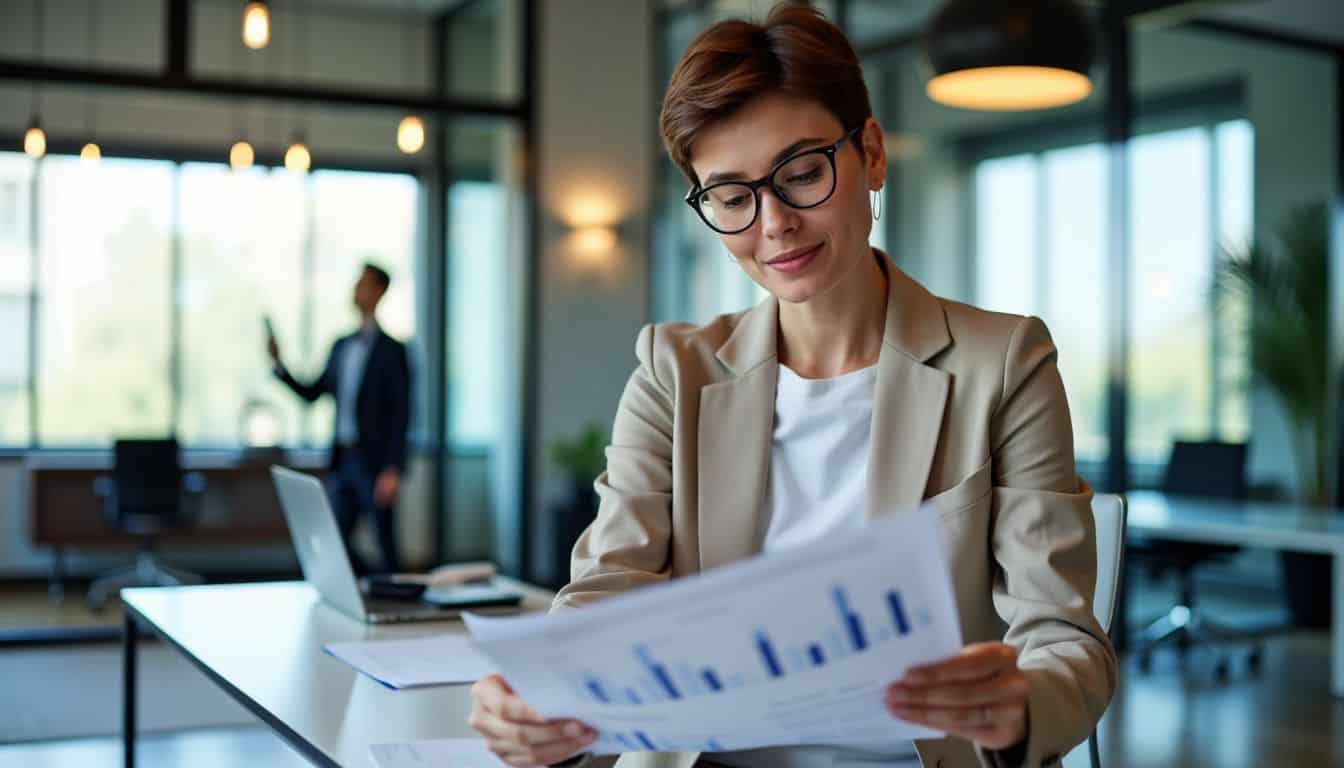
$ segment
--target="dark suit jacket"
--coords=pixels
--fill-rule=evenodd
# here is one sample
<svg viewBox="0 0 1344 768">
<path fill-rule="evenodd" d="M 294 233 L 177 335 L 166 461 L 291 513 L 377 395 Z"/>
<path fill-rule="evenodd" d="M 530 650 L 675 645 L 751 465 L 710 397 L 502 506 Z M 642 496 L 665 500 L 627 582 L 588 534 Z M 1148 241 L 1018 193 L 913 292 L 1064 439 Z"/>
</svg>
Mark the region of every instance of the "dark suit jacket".
<svg viewBox="0 0 1344 768">
<path fill-rule="evenodd" d="M 379 329 L 370 348 L 357 398 L 356 419 L 359 436 L 355 449 L 369 471 L 375 474 L 387 468 L 394 468 L 404 474 L 407 451 L 407 438 L 410 404 L 410 370 L 405 346 Z M 338 395 L 344 345 L 355 339 L 358 334 L 352 334 L 335 341 L 321 376 L 311 384 L 297 381 L 286 369 L 277 368 L 276 376 L 307 402 L 313 402 L 325 394 Z M 334 467 L 336 454 L 334 441 L 331 459 Z"/>
</svg>

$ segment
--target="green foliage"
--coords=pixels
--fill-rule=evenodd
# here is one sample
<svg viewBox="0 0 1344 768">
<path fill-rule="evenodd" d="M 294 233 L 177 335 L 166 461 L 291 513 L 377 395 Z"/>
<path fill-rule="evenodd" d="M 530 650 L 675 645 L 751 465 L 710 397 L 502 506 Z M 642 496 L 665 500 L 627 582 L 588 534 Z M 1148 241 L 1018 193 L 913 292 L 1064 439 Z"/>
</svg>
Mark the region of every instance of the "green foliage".
<svg viewBox="0 0 1344 768">
<path fill-rule="evenodd" d="M 1278 228 L 1278 249 L 1256 241 L 1235 252 L 1226 253 L 1218 271 L 1215 284 L 1220 296 L 1239 296 L 1250 309 L 1244 322 L 1253 377 L 1274 392 L 1292 423 L 1301 488 L 1307 501 L 1322 502 L 1326 496 L 1328 447 L 1331 436 L 1328 270 L 1328 213 L 1326 205 L 1319 203 L 1294 208 Z"/>
<path fill-rule="evenodd" d="M 550 456 L 553 462 L 565 472 L 573 483 L 584 485 L 591 483 L 606 468 L 605 449 L 608 442 L 607 436 L 601 425 L 595 421 L 589 423 L 581 432 L 569 439 L 560 439 L 553 442 L 550 447 Z"/>
</svg>

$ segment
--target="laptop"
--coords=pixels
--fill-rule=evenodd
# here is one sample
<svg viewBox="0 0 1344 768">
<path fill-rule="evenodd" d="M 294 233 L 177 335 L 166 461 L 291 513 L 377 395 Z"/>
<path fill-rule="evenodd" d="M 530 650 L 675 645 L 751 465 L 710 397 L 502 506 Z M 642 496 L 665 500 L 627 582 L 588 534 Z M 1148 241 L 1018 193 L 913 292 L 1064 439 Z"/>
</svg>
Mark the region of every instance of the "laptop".
<svg viewBox="0 0 1344 768">
<path fill-rule="evenodd" d="M 422 621 L 437 621 L 458 618 L 464 609 L 483 613 L 514 612 L 523 597 L 521 593 L 498 584 L 468 584 L 427 594 L 424 601 L 382 600 L 365 596 L 362 592 L 351 565 L 323 484 L 316 477 L 273 465 L 271 472 L 296 552 L 306 581 L 316 589 L 323 601 L 339 611 L 364 622 L 377 624 Z"/>
</svg>

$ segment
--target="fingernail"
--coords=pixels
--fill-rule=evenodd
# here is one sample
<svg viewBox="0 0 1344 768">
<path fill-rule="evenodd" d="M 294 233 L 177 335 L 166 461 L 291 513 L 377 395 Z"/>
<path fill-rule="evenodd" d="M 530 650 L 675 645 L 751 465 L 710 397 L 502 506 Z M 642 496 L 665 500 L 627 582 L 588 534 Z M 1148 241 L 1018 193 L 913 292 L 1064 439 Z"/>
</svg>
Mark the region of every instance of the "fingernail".
<svg viewBox="0 0 1344 768">
<path fill-rule="evenodd" d="M 577 723 L 569 723 L 565 728 L 565 735 L 572 737 L 577 737 L 584 734 L 584 730 L 583 726 Z"/>
<path fill-rule="evenodd" d="M 887 699 L 888 701 L 894 703 L 902 703 L 908 701 L 908 696 L 904 690 L 897 688 L 892 688 L 888 690 Z"/>
</svg>

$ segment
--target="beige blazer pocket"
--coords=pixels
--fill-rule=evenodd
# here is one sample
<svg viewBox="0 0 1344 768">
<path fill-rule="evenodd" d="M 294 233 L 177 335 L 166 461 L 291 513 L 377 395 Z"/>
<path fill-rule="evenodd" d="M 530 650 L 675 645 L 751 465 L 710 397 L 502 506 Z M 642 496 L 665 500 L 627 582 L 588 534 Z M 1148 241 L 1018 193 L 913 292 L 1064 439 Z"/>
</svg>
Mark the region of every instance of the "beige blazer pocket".
<svg viewBox="0 0 1344 768">
<path fill-rule="evenodd" d="M 934 505 L 940 517 L 952 516 L 987 499 L 992 491 L 992 461 L 986 461 L 982 466 L 956 485 L 929 498 L 926 502 Z"/>
</svg>

